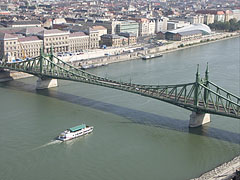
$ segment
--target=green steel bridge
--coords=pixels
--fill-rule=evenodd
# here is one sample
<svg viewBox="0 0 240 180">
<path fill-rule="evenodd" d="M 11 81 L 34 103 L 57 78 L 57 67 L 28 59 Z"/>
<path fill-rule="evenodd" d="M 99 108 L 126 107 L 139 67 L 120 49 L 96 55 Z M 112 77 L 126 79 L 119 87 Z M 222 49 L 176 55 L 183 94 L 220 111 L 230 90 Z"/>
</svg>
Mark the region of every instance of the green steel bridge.
<svg viewBox="0 0 240 180">
<path fill-rule="evenodd" d="M 240 97 L 225 90 L 209 80 L 208 75 L 208 67 L 207 67 L 204 78 L 201 79 L 197 68 L 196 78 L 195 82 L 173 85 L 146 85 L 123 82 L 120 82 L 106 78 L 97 76 L 75 67 L 65 62 L 54 56 L 52 52 L 49 54 L 44 54 L 41 49 L 40 56 L 34 58 L 29 60 L 19 62 L 11 63 L 0 61 L 0 69 L 5 69 L 28 73 L 37 76 L 43 80 L 48 79 L 60 79 L 92 84 L 116 89 L 133 93 L 163 101 L 186 109 L 201 114 L 208 113 L 240 119 Z"/>
</svg>

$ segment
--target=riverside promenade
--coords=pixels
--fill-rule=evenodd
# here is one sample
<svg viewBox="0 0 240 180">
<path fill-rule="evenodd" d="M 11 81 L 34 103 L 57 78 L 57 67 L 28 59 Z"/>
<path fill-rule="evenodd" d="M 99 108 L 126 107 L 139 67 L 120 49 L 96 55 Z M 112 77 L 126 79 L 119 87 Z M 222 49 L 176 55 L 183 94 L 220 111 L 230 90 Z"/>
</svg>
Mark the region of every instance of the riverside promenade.
<svg viewBox="0 0 240 180">
<path fill-rule="evenodd" d="M 221 165 L 208 172 L 205 173 L 198 178 L 190 179 L 193 180 L 233 180 L 236 175 L 236 170 L 240 171 L 240 156 L 237 156 L 232 160 Z M 235 179 L 238 180 L 240 179 Z"/>
<path fill-rule="evenodd" d="M 203 38 L 186 41 L 182 41 L 170 42 L 161 46 L 157 46 L 149 48 L 146 48 L 146 44 L 137 45 L 133 47 L 124 47 L 108 49 L 97 49 L 81 55 L 76 55 L 68 57 L 59 57 L 60 59 L 65 61 L 77 67 L 82 67 L 86 69 L 89 68 L 97 67 L 110 64 L 111 63 L 115 63 L 119 62 L 132 60 L 139 59 L 143 56 L 154 54 L 159 54 L 159 53 L 163 54 L 168 53 L 186 48 L 202 45 L 230 38 L 235 38 L 240 36 L 240 32 L 234 32 L 230 33 L 224 32 L 226 33 L 218 33 L 210 35 L 203 36 Z M 20 72 L 16 72 L 10 71 L 12 72 L 5 72 L 0 74 L 0 82 L 8 81 L 14 79 L 19 79 L 28 77 L 33 76 L 28 74 Z M 143 49 L 139 50 L 132 52 L 133 49 Z M 107 53 L 109 55 L 104 55 Z"/>
<path fill-rule="evenodd" d="M 103 55 L 103 53 L 99 53 L 100 56 L 97 56 L 95 52 L 95 57 L 91 58 L 84 56 L 85 55 L 79 56 L 74 56 L 70 58 L 66 58 L 64 59 L 75 66 L 89 67 L 96 67 L 113 63 L 130 60 L 139 59 L 143 56 L 154 54 L 158 54 L 160 53 L 162 54 L 191 47 L 202 45 L 221 40 L 238 37 L 240 36 L 240 32 L 234 32 L 232 33 L 218 33 L 210 35 L 203 36 L 202 38 L 185 41 L 180 41 L 170 42 L 167 44 L 160 46 L 158 46 L 147 48 L 147 44 L 130 48 L 126 48 L 124 52 L 123 53 L 123 48 L 116 48 L 117 52 L 117 54 L 111 55 Z M 143 50 L 136 50 L 132 52 L 131 50 L 135 49 L 139 49 L 141 48 Z M 108 52 L 114 52 L 114 49 L 110 49 L 112 50 L 108 50 Z M 103 52 L 107 52 L 107 50 L 102 50 Z"/>
</svg>

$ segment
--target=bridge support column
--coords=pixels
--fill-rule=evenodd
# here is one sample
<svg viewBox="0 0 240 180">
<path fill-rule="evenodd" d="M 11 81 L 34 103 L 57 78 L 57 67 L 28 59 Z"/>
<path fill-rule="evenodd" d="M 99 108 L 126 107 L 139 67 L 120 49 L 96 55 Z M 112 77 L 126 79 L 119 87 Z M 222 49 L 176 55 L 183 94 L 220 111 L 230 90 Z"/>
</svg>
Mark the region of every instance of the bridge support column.
<svg viewBox="0 0 240 180">
<path fill-rule="evenodd" d="M 5 71 L 2 69 L 0 69 L 0 82 L 3 82 L 13 80 L 13 78 L 11 76 L 10 71 Z"/>
<path fill-rule="evenodd" d="M 53 79 L 49 78 L 43 79 L 39 78 L 37 81 L 36 85 L 36 89 L 45 89 L 55 87 L 59 86 L 58 85 L 57 79 Z"/>
<path fill-rule="evenodd" d="M 189 127 L 197 127 L 210 122 L 210 114 L 208 113 L 200 113 L 192 112 L 192 114 L 190 116 Z"/>
</svg>

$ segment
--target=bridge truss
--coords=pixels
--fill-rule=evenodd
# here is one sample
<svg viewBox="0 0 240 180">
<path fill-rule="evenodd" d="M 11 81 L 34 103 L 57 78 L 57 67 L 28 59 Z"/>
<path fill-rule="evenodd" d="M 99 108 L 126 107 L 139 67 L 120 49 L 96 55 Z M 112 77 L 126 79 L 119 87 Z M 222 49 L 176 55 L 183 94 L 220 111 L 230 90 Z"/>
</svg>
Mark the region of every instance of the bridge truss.
<svg viewBox="0 0 240 180">
<path fill-rule="evenodd" d="M 240 119 L 240 97 L 231 93 L 208 80 L 208 67 L 205 73 L 205 78 L 201 79 L 197 69 L 196 82 L 174 85 L 144 85 L 124 82 L 120 82 L 92 74 L 73 66 L 63 61 L 52 54 L 44 54 L 41 50 L 40 56 L 33 58 L 34 59 L 14 63 L 2 62 L 0 60 L 0 68 L 23 72 L 37 76 L 42 79 L 58 79 L 67 80 L 91 84 L 112 88 L 133 93 L 167 102 L 194 112 L 201 113 L 208 113 L 231 117 Z"/>
</svg>

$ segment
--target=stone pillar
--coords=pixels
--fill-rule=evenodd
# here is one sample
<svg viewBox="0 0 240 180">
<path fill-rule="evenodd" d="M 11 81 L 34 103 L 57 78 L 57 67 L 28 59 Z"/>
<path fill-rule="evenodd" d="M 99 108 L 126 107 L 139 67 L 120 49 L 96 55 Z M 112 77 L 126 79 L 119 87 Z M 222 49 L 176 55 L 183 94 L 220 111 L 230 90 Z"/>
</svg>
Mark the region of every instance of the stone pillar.
<svg viewBox="0 0 240 180">
<path fill-rule="evenodd" d="M 210 114 L 208 113 L 200 113 L 192 112 L 192 114 L 190 116 L 189 127 L 197 127 L 210 122 Z"/>
<path fill-rule="evenodd" d="M 36 89 L 45 89 L 49 88 L 56 87 L 58 86 L 57 79 L 53 79 L 49 78 L 43 79 L 39 78 L 37 81 L 36 85 Z"/>
<path fill-rule="evenodd" d="M 0 82 L 10 81 L 14 79 L 11 77 L 10 71 L 5 71 L 2 69 L 0 69 Z"/>
</svg>

